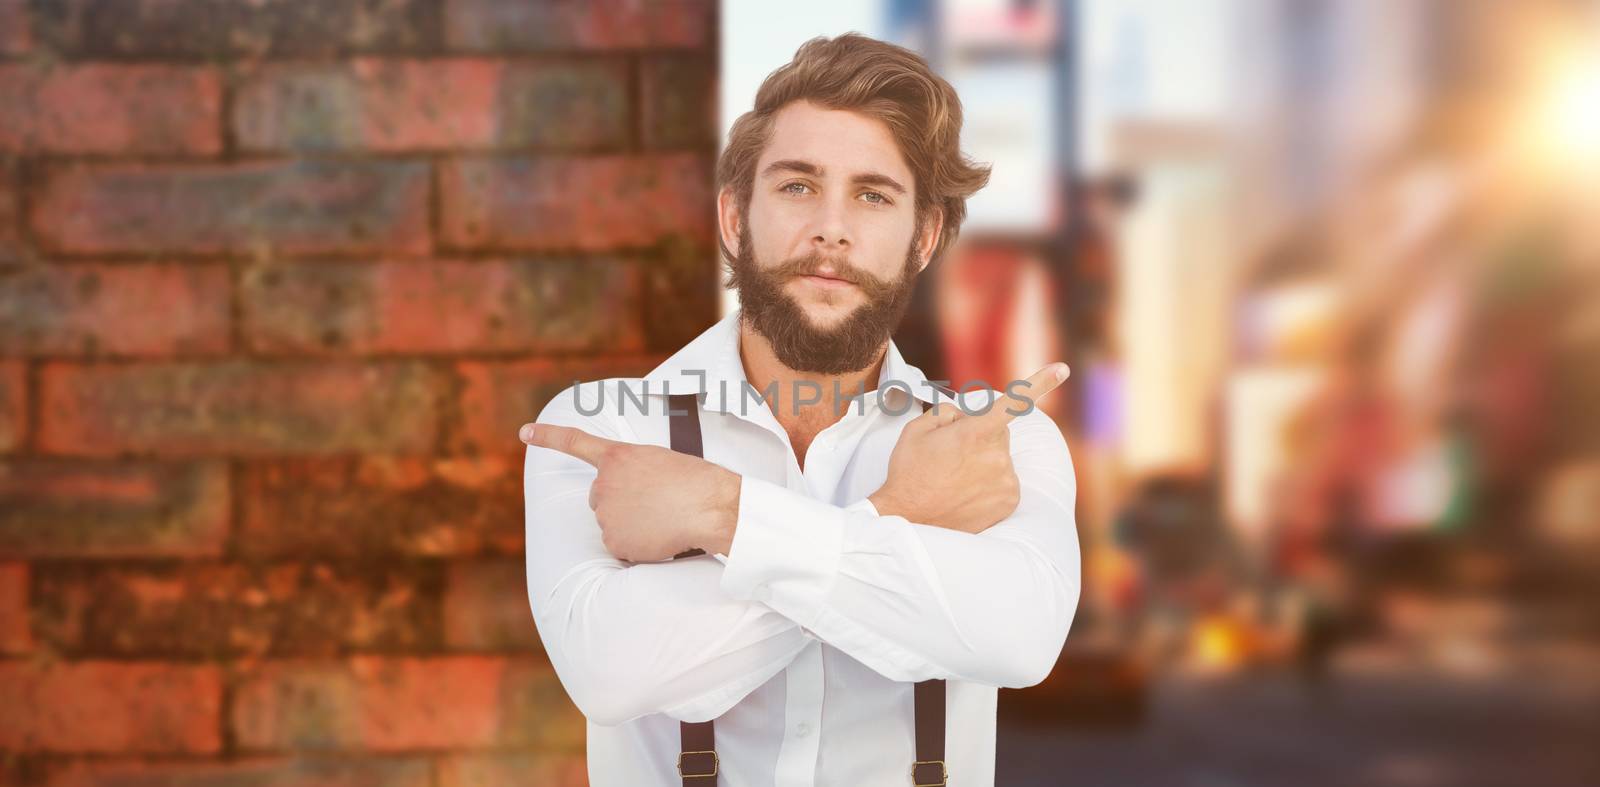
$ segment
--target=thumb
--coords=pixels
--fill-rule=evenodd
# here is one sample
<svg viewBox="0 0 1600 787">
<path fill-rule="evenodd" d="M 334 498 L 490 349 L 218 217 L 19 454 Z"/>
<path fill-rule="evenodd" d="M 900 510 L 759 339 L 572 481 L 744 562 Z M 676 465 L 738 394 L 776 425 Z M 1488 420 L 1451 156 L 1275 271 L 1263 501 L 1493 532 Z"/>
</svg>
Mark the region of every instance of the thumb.
<svg viewBox="0 0 1600 787">
<path fill-rule="evenodd" d="M 959 407 L 953 403 L 940 401 L 934 404 L 920 413 L 903 427 L 902 434 L 913 434 L 931 431 L 952 421 L 959 415 Z"/>
</svg>

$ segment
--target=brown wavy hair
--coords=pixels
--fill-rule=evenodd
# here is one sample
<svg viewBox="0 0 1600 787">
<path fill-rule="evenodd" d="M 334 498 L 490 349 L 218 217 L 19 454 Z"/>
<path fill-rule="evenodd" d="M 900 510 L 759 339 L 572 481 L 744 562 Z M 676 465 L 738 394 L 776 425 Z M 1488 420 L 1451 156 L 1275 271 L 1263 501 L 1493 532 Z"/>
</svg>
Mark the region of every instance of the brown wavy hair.
<svg viewBox="0 0 1600 787">
<path fill-rule="evenodd" d="M 731 127 L 728 142 L 718 161 L 715 184 L 717 192 L 732 185 L 741 220 L 745 220 L 752 197 L 756 165 L 771 136 L 774 114 L 795 100 L 807 100 L 828 109 L 857 111 L 886 123 L 915 178 L 914 217 L 919 240 L 934 209 L 943 212 L 943 231 L 930 256 L 930 266 L 955 240 L 966 215 L 966 199 L 987 184 L 991 167 L 975 163 L 958 149 L 963 108 L 951 84 L 933 72 L 921 56 L 903 47 L 852 32 L 832 38 L 816 37 L 800 45 L 792 61 L 770 73 L 758 90 L 753 109 L 740 116 Z M 731 264 L 736 258 L 718 235 L 724 261 Z"/>
</svg>

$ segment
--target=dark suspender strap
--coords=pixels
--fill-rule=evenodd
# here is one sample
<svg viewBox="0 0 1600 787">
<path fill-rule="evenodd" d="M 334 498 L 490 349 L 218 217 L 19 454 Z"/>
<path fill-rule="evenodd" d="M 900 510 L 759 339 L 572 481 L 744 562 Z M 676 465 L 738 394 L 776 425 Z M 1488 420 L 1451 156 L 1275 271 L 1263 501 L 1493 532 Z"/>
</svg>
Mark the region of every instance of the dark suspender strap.
<svg viewBox="0 0 1600 787">
<path fill-rule="evenodd" d="M 699 402 L 697 393 L 669 395 L 669 406 L 670 439 L 672 450 L 703 458 L 703 445 L 699 419 Z M 694 548 L 673 556 L 673 560 L 706 554 L 703 549 Z"/>
<path fill-rule="evenodd" d="M 684 787 L 712 787 L 718 780 L 719 763 L 714 744 L 714 721 L 695 723 L 680 721 L 681 747 L 677 765 Z M 699 419 L 699 401 L 696 393 L 669 395 L 669 410 L 670 440 L 672 450 L 703 458 L 703 445 Z M 696 548 L 675 555 L 674 560 L 705 554 L 704 550 Z"/>
<path fill-rule="evenodd" d="M 684 787 L 706 787 L 717 784 L 719 767 L 718 757 L 714 749 L 714 721 L 694 723 L 680 720 L 681 750 L 677 765 Z"/>
<path fill-rule="evenodd" d="M 917 787 L 945 787 L 948 776 L 945 761 L 946 682 L 942 678 L 917 682 L 914 687 L 915 745 L 916 758 L 911 769 L 911 783 Z M 928 402 L 919 401 L 925 413 L 931 406 Z"/>
<path fill-rule="evenodd" d="M 945 737 L 946 681 L 942 679 L 930 679 L 914 684 L 915 738 L 916 760 L 911 768 L 912 783 L 920 787 L 945 787 L 948 776 L 944 759 Z"/>
</svg>

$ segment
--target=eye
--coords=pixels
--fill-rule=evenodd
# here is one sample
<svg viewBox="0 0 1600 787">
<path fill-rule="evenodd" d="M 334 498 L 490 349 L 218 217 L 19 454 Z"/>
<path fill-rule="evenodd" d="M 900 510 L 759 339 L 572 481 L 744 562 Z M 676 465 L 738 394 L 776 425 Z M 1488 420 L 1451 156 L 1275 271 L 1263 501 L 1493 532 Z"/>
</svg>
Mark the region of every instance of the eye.
<svg viewBox="0 0 1600 787">
<path fill-rule="evenodd" d="M 890 200 L 884 195 L 878 192 L 869 191 L 862 194 L 866 197 L 876 197 L 876 200 L 867 200 L 875 204 L 882 204 L 884 205 L 891 204 Z"/>
<path fill-rule="evenodd" d="M 792 194 L 799 194 L 804 192 L 798 191 L 792 191 L 790 187 L 799 187 L 803 189 L 809 188 L 803 183 L 798 181 L 794 181 L 785 184 L 780 187 L 780 191 Z"/>
</svg>

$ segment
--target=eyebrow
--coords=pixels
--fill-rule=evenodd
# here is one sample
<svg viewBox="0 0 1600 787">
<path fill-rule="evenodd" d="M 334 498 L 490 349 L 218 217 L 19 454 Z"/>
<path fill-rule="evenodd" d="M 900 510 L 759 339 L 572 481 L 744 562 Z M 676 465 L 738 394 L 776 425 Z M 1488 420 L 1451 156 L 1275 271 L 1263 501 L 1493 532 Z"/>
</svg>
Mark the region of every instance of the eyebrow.
<svg viewBox="0 0 1600 787">
<path fill-rule="evenodd" d="M 797 159 L 784 159 L 774 161 L 762 170 L 763 178 L 776 172 L 791 171 L 818 177 L 823 176 L 823 168 L 811 162 Z M 851 180 L 853 184 L 876 186 L 890 189 L 901 195 L 907 194 L 905 187 L 895 179 L 880 173 L 868 172 L 855 175 Z"/>
</svg>

